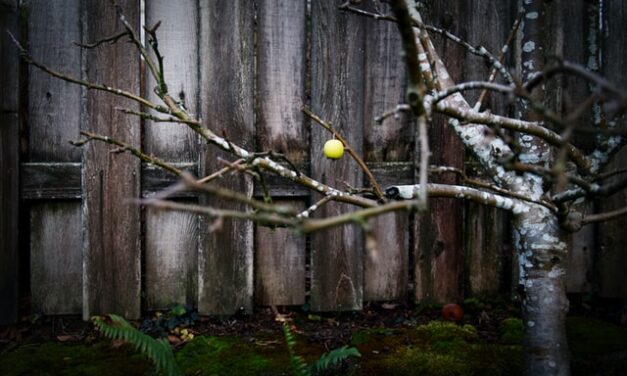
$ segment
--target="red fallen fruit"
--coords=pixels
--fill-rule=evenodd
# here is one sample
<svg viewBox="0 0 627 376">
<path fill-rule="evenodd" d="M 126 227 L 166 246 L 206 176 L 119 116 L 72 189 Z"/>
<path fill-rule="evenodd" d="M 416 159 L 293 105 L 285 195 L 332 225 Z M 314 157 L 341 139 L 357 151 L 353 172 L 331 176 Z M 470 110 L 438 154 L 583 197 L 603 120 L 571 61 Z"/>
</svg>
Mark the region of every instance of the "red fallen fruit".
<svg viewBox="0 0 627 376">
<path fill-rule="evenodd" d="M 463 310 L 459 305 L 454 303 L 449 303 L 451 304 L 446 304 L 442 309 L 442 315 L 444 319 L 448 321 L 452 321 L 456 322 L 461 320 L 463 316 Z"/>
</svg>

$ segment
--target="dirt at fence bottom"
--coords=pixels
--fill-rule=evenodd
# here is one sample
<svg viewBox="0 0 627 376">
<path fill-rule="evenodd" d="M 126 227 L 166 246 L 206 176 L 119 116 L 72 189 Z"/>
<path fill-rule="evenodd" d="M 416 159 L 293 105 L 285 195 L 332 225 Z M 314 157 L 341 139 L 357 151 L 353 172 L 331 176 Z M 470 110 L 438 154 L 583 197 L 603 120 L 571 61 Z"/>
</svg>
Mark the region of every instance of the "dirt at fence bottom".
<svg viewBox="0 0 627 376">
<path fill-rule="evenodd" d="M 311 364 L 326 351 L 346 345 L 357 348 L 362 357 L 349 359 L 323 373 L 334 375 L 516 375 L 521 373 L 521 349 L 522 325 L 515 305 L 468 300 L 464 303 L 464 317 L 457 323 L 442 321 L 441 307 L 427 306 L 412 308 L 390 305 L 371 307 L 361 312 L 319 315 L 300 312 L 282 312 L 264 310 L 254 315 L 220 319 L 197 316 L 193 311 L 180 306 L 168 312 L 155 312 L 135 325 L 146 332 L 169 339 L 175 351 L 175 359 L 185 375 L 292 375 L 282 327 L 286 321 L 296 337 L 295 353 L 302 356 L 307 364 Z M 123 342 L 104 340 L 90 324 L 71 317 L 33 317 L 19 325 L 0 329 L 0 375 L 154 375 L 152 364 Z M 579 314 L 568 318 L 567 325 L 575 375 L 622 375 L 627 366 L 627 327 Z"/>
</svg>

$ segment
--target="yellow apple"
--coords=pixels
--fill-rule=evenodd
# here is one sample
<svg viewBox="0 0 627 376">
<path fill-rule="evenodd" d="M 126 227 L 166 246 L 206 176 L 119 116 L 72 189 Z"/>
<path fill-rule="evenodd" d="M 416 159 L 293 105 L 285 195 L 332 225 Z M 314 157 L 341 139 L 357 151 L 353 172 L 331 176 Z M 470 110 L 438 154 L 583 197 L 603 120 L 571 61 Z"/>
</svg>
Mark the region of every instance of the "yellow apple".
<svg viewBox="0 0 627 376">
<path fill-rule="evenodd" d="M 323 151 L 326 157 L 330 159 L 337 159 L 341 158 L 344 152 L 344 146 L 341 141 L 335 139 L 331 139 L 324 144 Z"/>
</svg>

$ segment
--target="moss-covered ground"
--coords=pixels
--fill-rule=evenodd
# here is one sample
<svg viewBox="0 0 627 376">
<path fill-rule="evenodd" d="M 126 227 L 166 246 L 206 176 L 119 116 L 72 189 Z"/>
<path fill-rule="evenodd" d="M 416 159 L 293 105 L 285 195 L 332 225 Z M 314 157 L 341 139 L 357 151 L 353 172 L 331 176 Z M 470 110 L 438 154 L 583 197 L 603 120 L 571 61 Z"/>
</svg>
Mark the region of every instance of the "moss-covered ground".
<svg viewBox="0 0 627 376">
<path fill-rule="evenodd" d="M 480 334 L 474 326 L 433 321 L 422 325 L 405 325 L 392 328 L 356 328 L 348 344 L 357 348 L 363 356 L 346 364 L 328 374 L 377 375 L 517 375 L 521 373 L 521 346 L 522 325 L 518 319 L 511 318 L 500 321 L 497 339 L 490 339 Z M 150 363 L 127 346 L 103 340 L 92 344 L 51 341 L 20 344 L 10 348 L 0 348 L 0 376 L 30 375 L 150 375 L 155 373 Z M 244 336 L 220 336 L 200 335 L 176 350 L 176 361 L 186 375 L 289 375 L 289 359 L 281 331 L 265 331 Z M 580 317 L 571 317 L 567 322 L 574 375 L 600 374 L 605 375 L 623 375 L 627 367 L 627 329 L 602 321 Z M 305 334 L 297 334 L 296 353 L 302 355 L 309 364 L 326 350 L 325 345 Z"/>
</svg>

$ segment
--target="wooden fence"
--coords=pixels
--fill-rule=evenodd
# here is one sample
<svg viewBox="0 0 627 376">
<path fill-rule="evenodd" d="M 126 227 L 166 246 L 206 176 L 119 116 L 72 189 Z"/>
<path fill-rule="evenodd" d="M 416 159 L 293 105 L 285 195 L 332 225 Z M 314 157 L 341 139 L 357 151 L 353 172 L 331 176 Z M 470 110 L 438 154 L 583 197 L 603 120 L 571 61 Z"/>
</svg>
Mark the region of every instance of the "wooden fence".
<svg viewBox="0 0 627 376">
<path fill-rule="evenodd" d="M 202 176 L 218 169 L 230 156 L 204 144 L 182 125 L 145 123 L 115 111 L 115 107 L 138 108 L 131 102 L 64 83 L 20 62 L 5 33 L 0 36 L 0 105 L 0 165 L 3 173 L 0 188 L 0 323 L 16 320 L 19 297 L 30 297 L 31 311 L 49 314 L 91 314 L 110 311 L 137 318 L 143 310 L 187 302 L 203 313 L 223 315 L 252 310 L 255 305 L 301 305 L 308 301 L 313 311 L 359 310 L 365 302 L 398 300 L 455 301 L 467 296 L 509 293 L 516 282 L 516 260 L 511 250 L 505 215 L 499 211 L 451 200 L 432 200 L 428 215 L 389 214 L 371 221 L 378 243 L 378 252 L 364 255 L 362 230 L 350 224 L 305 238 L 285 229 L 273 230 L 247 222 L 225 220 L 218 231 L 210 231 L 214 224 L 193 214 L 143 209 L 128 202 L 130 198 L 146 197 L 175 182 L 172 177 L 127 155 L 112 154 L 106 145 L 90 144 L 81 149 L 68 144 L 84 129 L 110 135 Z M 374 117 L 403 101 L 405 77 L 396 25 L 337 11 L 337 0 L 245 0 L 223 1 L 189 0 L 145 0 L 145 25 L 162 21 L 159 34 L 170 90 L 216 131 L 250 149 L 280 151 L 314 177 L 336 186 L 365 184 L 362 173 L 349 158 L 334 163 L 323 158 L 320 148 L 329 135 L 303 117 L 300 108 L 306 105 L 335 125 L 371 166 L 383 185 L 414 182 L 414 127 L 405 119 L 387 119 L 382 126 L 375 124 Z M 54 0 L 0 0 L 0 30 L 9 29 L 22 40 L 36 59 L 63 73 L 154 97 L 152 77 L 143 74 L 140 58 L 127 43 L 107 44 L 93 50 L 80 50 L 72 42 L 90 42 L 115 33 L 121 26 L 107 1 Z M 552 1 L 547 35 L 551 52 L 581 63 L 600 54 L 591 45 L 602 46 L 602 71 L 609 79 L 624 81 L 626 1 Z M 592 227 L 572 239 L 569 292 L 599 291 L 604 296 L 627 296 L 627 286 L 620 278 L 627 256 L 619 246 L 624 239 L 624 220 L 599 229 Z M 426 19 L 491 50 L 500 50 L 516 17 L 516 1 L 427 1 Z M 473 170 L 472 164 L 440 118 L 429 132 L 435 163 Z M 435 37 L 455 79 L 486 79 L 489 67 L 450 42 Z M 269 178 L 270 190 L 276 201 L 302 209 L 320 197 L 279 179 Z M 570 101 L 584 96 L 588 89 L 584 83 L 564 80 L 564 89 L 556 94 L 557 100 Z M 251 195 L 260 190 L 249 177 L 234 176 L 223 179 L 223 184 Z M 119 1 L 131 23 L 140 29 L 140 0 Z M 179 199 L 238 209 L 244 207 L 182 192 Z M 320 217 L 348 210 L 345 204 L 329 204 L 319 211 Z M 504 99 L 492 98 L 491 107 L 502 109 L 507 105 Z M 597 34 L 599 18 L 606 34 Z"/>
</svg>

